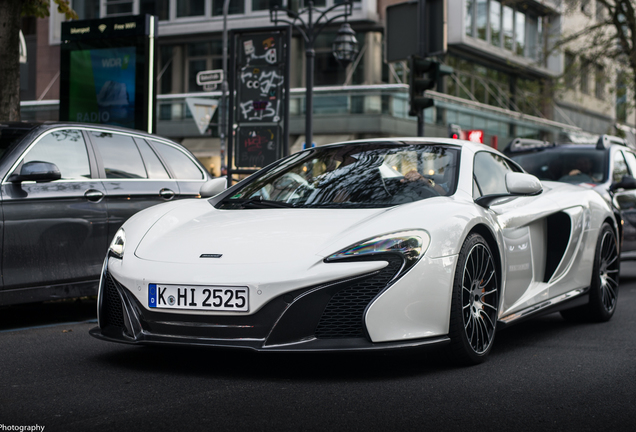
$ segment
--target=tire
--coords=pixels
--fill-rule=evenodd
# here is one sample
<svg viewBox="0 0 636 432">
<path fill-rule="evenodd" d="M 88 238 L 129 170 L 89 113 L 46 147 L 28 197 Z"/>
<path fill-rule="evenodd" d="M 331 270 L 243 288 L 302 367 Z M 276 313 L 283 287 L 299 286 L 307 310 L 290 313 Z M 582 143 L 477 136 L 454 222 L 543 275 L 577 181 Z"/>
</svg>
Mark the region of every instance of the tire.
<svg viewBox="0 0 636 432">
<path fill-rule="evenodd" d="M 619 284 L 620 263 L 618 246 L 615 232 L 608 223 L 604 223 L 600 230 L 596 246 L 589 296 L 589 303 L 583 306 L 562 311 L 561 314 L 566 320 L 578 322 L 605 322 L 610 320 L 616 309 Z"/>
<path fill-rule="evenodd" d="M 449 352 L 452 361 L 457 364 L 466 366 L 480 363 L 484 361 L 492 348 L 494 340 L 499 306 L 500 290 L 494 257 L 487 243 L 481 235 L 474 233 L 468 236 L 463 245 L 459 254 L 454 280 L 451 307 L 449 335 L 451 340 Z"/>
</svg>

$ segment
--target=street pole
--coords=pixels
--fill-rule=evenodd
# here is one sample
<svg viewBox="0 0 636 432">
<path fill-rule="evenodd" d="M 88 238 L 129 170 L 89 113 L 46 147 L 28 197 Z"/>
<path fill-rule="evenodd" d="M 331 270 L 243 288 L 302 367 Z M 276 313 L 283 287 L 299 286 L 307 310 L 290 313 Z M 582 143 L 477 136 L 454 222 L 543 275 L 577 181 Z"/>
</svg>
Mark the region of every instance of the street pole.
<svg viewBox="0 0 636 432">
<path fill-rule="evenodd" d="M 294 11 L 276 6 L 270 9 L 270 20 L 276 25 L 279 21 L 291 25 L 300 33 L 304 40 L 305 44 L 306 66 L 306 92 L 305 97 L 306 101 L 305 144 L 306 148 L 312 147 L 313 139 L 313 97 L 314 77 L 315 55 L 314 43 L 316 38 L 328 23 L 344 16 L 346 24 L 346 18 L 352 14 L 352 5 L 351 0 L 342 3 L 336 4 L 324 11 L 315 10 L 320 14 L 314 23 L 313 17 L 314 7 L 313 0 L 308 0 L 306 8 L 300 11 Z M 331 18 L 327 18 L 328 13 L 341 6 L 345 8 L 344 12 Z M 278 18 L 278 11 L 284 11 L 292 20 L 282 19 Z M 308 14 L 306 23 L 300 16 L 305 13 Z"/>
<path fill-rule="evenodd" d="M 222 62 L 223 76 L 221 87 L 221 104 L 219 118 L 220 153 L 221 163 L 221 174 L 222 176 L 224 171 L 227 172 L 227 168 L 225 160 L 226 140 L 226 134 L 228 130 L 227 124 L 227 111 L 226 106 L 228 85 L 227 78 L 228 43 L 227 20 L 230 0 L 224 0 L 223 9 L 223 45 L 222 50 L 223 58 Z"/>
</svg>

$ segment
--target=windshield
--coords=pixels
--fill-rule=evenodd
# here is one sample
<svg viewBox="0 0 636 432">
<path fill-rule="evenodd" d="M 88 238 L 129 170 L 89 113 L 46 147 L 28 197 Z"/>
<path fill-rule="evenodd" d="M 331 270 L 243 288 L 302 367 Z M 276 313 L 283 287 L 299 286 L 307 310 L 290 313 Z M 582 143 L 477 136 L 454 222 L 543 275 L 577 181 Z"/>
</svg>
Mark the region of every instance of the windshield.
<svg viewBox="0 0 636 432">
<path fill-rule="evenodd" d="M 324 207 L 350 207 L 355 208 L 392 206 L 437 196 L 447 196 L 453 194 L 456 188 L 459 149 L 441 145 L 416 145 L 389 143 L 365 143 L 352 145 L 319 148 L 299 153 L 281 161 L 278 166 L 241 188 L 218 204 L 219 208 Z"/>
<path fill-rule="evenodd" d="M 586 183 L 594 184 L 603 183 L 607 178 L 607 163 L 606 156 L 607 152 L 593 148 L 586 149 L 580 148 L 567 148 L 565 149 L 554 149 L 522 155 L 512 156 L 513 160 L 523 167 L 525 171 L 536 176 L 541 180 L 557 181 L 575 184 Z"/>
</svg>

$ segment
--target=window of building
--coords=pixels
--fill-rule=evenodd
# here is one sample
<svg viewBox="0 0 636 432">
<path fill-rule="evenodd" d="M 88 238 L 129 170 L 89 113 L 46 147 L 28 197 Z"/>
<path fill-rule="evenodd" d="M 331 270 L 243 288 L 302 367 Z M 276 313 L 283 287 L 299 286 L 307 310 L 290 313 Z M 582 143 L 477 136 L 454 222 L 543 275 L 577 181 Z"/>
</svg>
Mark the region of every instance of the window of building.
<svg viewBox="0 0 636 432">
<path fill-rule="evenodd" d="M 627 95 L 626 74 L 622 71 L 617 74 L 616 91 L 616 115 L 617 121 L 626 122 L 627 116 Z"/>
<path fill-rule="evenodd" d="M 501 44 L 501 3 L 498 1 L 491 1 L 490 6 L 490 36 L 491 44 L 500 48 Z"/>
<path fill-rule="evenodd" d="M 176 14 L 177 18 L 185 17 L 202 16 L 205 14 L 205 0 L 176 0 Z"/>
<path fill-rule="evenodd" d="M 232 15 L 235 14 L 245 14 L 245 0 L 230 0 L 228 14 Z M 223 16 L 223 6 L 224 0 L 213 0 L 212 7 L 212 16 Z"/>
<path fill-rule="evenodd" d="M 603 66 L 596 64 L 595 67 L 595 97 L 602 100 L 605 96 L 605 92 L 606 78 L 605 71 Z"/>
<path fill-rule="evenodd" d="M 200 92 L 204 89 L 196 83 L 196 77 L 197 73 L 202 71 L 222 68 L 222 45 L 220 40 L 212 40 L 214 41 L 196 42 L 187 44 L 187 92 Z"/>
<path fill-rule="evenodd" d="M 564 80 L 566 89 L 570 90 L 574 90 L 575 87 L 574 84 L 576 82 L 575 77 L 576 70 L 574 66 L 575 66 L 575 55 L 570 52 L 566 52 L 564 60 Z"/>
<path fill-rule="evenodd" d="M 113 16 L 128 15 L 133 13 L 133 0 L 105 0 L 106 12 L 106 16 Z"/>
<path fill-rule="evenodd" d="M 465 27 L 465 34 L 472 37 L 474 35 L 473 32 L 474 5 L 474 0 L 466 0 L 465 5 L 466 3 L 466 12 L 464 25 Z"/>
<path fill-rule="evenodd" d="M 523 12 L 515 11 L 515 50 L 516 54 L 522 56 L 525 54 L 526 36 L 526 16 Z"/>
<path fill-rule="evenodd" d="M 580 88 L 582 93 L 586 94 L 590 93 L 589 81 L 589 77 L 590 63 L 586 60 L 581 60 L 580 79 Z"/>
<path fill-rule="evenodd" d="M 477 38 L 484 40 L 486 40 L 487 36 L 488 10 L 488 0 L 476 0 L 477 5 L 476 12 L 476 22 Z"/>
<path fill-rule="evenodd" d="M 512 51 L 513 47 L 514 37 L 514 13 L 513 9 L 509 6 L 503 6 L 502 22 L 503 36 L 503 47 L 508 50 Z"/>
<path fill-rule="evenodd" d="M 78 15 L 78 19 L 82 20 L 85 19 L 94 19 L 99 18 L 100 8 L 100 0 L 73 0 L 71 5 Z"/>
<path fill-rule="evenodd" d="M 159 20 L 169 20 L 169 6 L 170 0 L 140 0 L 140 7 L 139 5 L 140 14 L 149 14 L 158 16 Z"/>
</svg>

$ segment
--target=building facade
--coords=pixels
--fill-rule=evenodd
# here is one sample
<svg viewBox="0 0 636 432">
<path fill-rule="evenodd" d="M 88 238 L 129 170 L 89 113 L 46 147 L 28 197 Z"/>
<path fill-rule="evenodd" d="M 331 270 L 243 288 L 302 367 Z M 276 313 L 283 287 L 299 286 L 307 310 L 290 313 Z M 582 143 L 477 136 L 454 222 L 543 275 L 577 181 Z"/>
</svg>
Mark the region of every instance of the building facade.
<svg viewBox="0 0 636 432">
<path fill-rule="evenodd" d="M 601 69 L 586 63 L 588 82 L 582 78 L 574 85 L 559 86 L 565 71 L 574 61 L 566 50 L 550 49 L 563 34 L 589 22 L 590 17 L 567 14 L 560 0 L 448 0 L 448 53 L 439 59 L 456 70 L 428 94 L 436 103 L 425 111 L 425 136 L 447 136 L 449 124 L 484 131 L 484 142 L 502 148 L 513 138 L 519 136 L 552 140 L 562 140 L 615 132 L 616 124 L 628 129 L 635 124 L 613 88 L 621 74 L 604 67 L 603 84 L 591 76 Z M 354 62 L 345 68 L 338 64 L 330 49 L 341 21 L 325 28 L 315 43 L 314 140 L 318 145 L 350 139 L 385 136 L 413 136 L 416 132 L 416 118 L 408 116 L 408 68 L 405 62 L 386 63 L 384 53 L 385 7 L 403 0 L 354 0 L 352 15 L 348 20 L 355 31 L 360 50 Z M 159 17 L 157 85 L 157 133 L 183 143 L 216 175 L 220 174 L 220 143 L 214 126 L 209 135 L 201 135 L 185 103 L 187 97 L 219 98 L 220 92 L 205 92 L 196 83 L 196 74 L 201 70 L 220 69 L 222 65 L 222 0 L 72 0 L 72 5 L 81 19 L 150 13 Z M 61 15 L 54 13 L 47 19 L 23 19 L 23 27 L 29 60 L 22 68 L 22 119 L 56 119 L 59 96 L 59 64 Z M 305 49 L 301 35 L 293 35 L 291 49 L 290 152 L 298 151 L 304 141 Z M 270 26 L 269 0 L 230 0 L 228 29 Z M 340 0 L 316 0 L 313 5 L 322 9 L 337 4 Z"/>
</svg>

